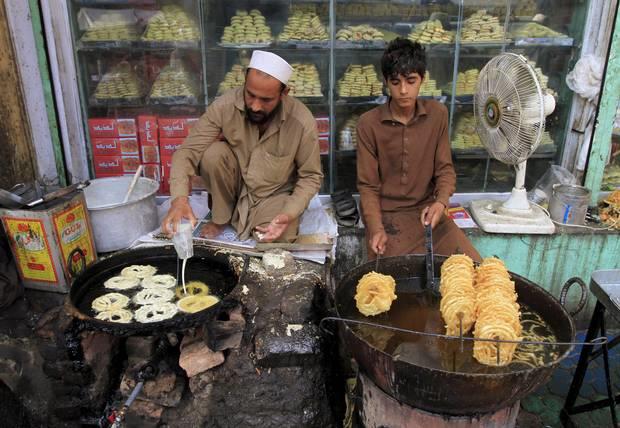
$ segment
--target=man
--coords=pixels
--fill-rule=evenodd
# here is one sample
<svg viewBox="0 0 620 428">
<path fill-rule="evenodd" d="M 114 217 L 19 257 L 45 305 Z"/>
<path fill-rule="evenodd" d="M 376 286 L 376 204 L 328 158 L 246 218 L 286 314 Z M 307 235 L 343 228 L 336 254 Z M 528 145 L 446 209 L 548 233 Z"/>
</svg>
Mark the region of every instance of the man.
<svg viewBox="0 0 620 428">
<path fill-rule="evenodd" d="M 172 204 L 162 224 L 163 232 L 173 233 L 182 217 L 195 224 L 196 220 L 188 201 L 191 176 L 200 174 L 212 199 L 212 220 L 201 231 L 205 237 L 215 237 L 229 224 L 233 226 L 242 240 L 252 235 L 264 242 L 295 240 L 300 216 L 320 187 L 322 177 L 318 139 L 315 120 L 310 112 L 300 101 L 288 96 L 287 82 L 293 70 L 287 62 L 275 54 L 262 51 L 254 51 L 248 68 L 244 87 L 230 90 L 213 102 L 193 128 L 189 136 L 173 156 L 170 180 Z"/>
<path fill-rule="evenodd" d="M 455 189 L 456 177 L 452 162 L 448 134 L 448 120 L 447 109 L 437 101 L 418 99 L 418 93 L 426 71 L 426 59 L 422 45 L 398 37 L 388 45 L 381 59 L 382 73 L 390 95 L 388 102 L 363 114 L 358 122 L 357 131 L 358 150 L 357 161 L 358 186 L 365 225 L 369 258 L 373 259 L 378 254 L 389 256 L 424 252 L 424 226 L 430 224 L 434 230 L 433 238 L 435 253 L 442 254 L 464 253 L 480 262 L 480 256 L 464 234 L 444 212 Z"/>
</svg>

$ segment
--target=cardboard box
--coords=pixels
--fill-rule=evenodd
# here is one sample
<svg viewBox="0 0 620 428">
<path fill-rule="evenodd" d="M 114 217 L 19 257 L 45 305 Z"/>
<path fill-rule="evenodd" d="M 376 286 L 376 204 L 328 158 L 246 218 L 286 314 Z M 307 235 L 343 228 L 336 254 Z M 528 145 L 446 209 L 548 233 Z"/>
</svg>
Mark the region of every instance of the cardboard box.
<svg viewBox="0 0 620 428">
<path fill-rule="evenodd" d="M 161 178 L 160 185 L 159 194 L 169 194 L 170 188 L 169 183 L 170 175 L 170 171 L 172 163 L 172 157 L 162 157 L 161 162 Z"/>
<path fill-rule="evenodd" d="M 178 118 L 160 118 L 158 120 L 159 139 L 166 138 L 184 138 L 188 136 L 191 127 L 199 118 L 178 117 Z"/>
<path fill-rule="evenodd" d="M 329 132 L 329 117 L 325 116 L 317 116 L 319 117 L 315 117 L 315 119 L 317 126 L 317 130 L 319 134 L 328 134 Z"/>
<path fill-rule="evenodd" d="M 160 168 L 161 168 L 159 163 L 153 163 L 149 164 L 143 164 L 143 176 L 154 180 L 158 182 L 161 182 L 161 173 Z"/>
<path fill-rule="evenodd" d="M 89 135 L 91 139 L 99 138 L 137 137 L 137 132 L 136 121 L 132 118 L 115 119 L 113 118 L 93 118 L 88 120 Z"/>
<path fill-rule="evenodd" d="M 107 156 L 130 155 L 139 155 L 139 147 L 137 137 L 131 137 L 129 138 L 95 138 L 90 141 L 93 149 L 93 154 L 96 156 Z"/>
<path fill-rule="evenodd" d="M 148 145 L 146 146 L 141 146 L 140 156 L 141 154 L 141 160 L 143 164 L 158 163 L 160 162 L 160 154 L 158 146 L 152 146 Z"/>
<path fill-rule="evenodd" d="M 172 157 L 173 153 L 179 148 L 185 139 L 183 138 L 161 138 L 159 143 L 160 155 L 162 158 L 167 157 Z"/>
<path fill-rule="evenodd" d="M 140 164 L 140 159 L 138 155 L 133 156 L 93 156 L 94 169 L 98 178 L 103 174 L 107 174 L 108 176 L 121 175 L 133 173 L 137 170 Z"/>
<path fill-rule="evenodd" d="M 320 154 L 328 154 L 329 152 L 329 139 L 327 136 L 326 136 L 319 137 Z"/>
<path fill-rule="evenodd" d="M 158 145 L 158 131 L 157 116 L 141 115 L 137 119 L 138 121 L 138 131 L 140 143 L 142 146 L 151 145 Z"/>
</svg>

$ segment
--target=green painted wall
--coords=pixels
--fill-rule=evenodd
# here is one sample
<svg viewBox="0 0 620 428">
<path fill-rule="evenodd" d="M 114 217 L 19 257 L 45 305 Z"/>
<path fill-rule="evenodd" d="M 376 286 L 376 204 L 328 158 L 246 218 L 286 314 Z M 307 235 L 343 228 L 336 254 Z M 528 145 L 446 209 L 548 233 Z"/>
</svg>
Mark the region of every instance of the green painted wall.
<svg viewBox="0 0 620 428">
<path fill-rule="evenodd" d="M 495 255 L 503 259 L 509 270 L 525 277 L 544 288 L 558 298 L 563 284 L 571 277 L 578 276 L 589 285 L 592 272 L 601 269 L 620 269 L 620 234 L 612 232 L 606 233 L 561 233 L 553 235 L 518 235 L 488 234 L 477 231 L 468 234 L 473 243 L 483 257 Z M 580 323 L 588 319 L 595 302 L 594 296 L 590 296 L 588 302 L 588 310 L 576 317 Z M 574 308 L 579 298 L 576 287 L 569 295 L 569 308 Z"/>
</svg>

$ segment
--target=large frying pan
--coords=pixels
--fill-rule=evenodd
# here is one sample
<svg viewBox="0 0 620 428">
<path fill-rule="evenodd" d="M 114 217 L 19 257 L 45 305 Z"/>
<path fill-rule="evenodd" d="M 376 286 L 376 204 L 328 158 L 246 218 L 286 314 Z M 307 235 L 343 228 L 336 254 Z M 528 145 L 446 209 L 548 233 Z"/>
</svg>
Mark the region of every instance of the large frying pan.
<svg viewBox="0 0 620 428">
<path fill-rule="evenodd" d="M 454 415 L 471 415 L 495 411 L 513 404 L 534 390 L 549 379 L 554 369 L 571 351 L 572 346 L 563 346 L 558 358 L 546 365 L 530 369 L 476 373 L 453 371 L 426 367 L 398 359 L 370 344 L 356 332 L 353 324 L 345 323 L 341 333 L 347 349 L 358 363 L 360 368 L 385 392 L 401 402 L 417 408 L 436 413 Z M 519 303 L 526 305 L 541 316 L 554 332 L 558 342 L 572 342 L 576 333 L 572 318 L 558 301 L 542 288 L 522 277 L 511 273 L 516 286 Z M 396 280 L 398 292 L 410 292 L 420 284 L 425 284 L 425 256 L 409 255 L 381 259 L 380 273 L 392 275 Z M 354 298 L 358 281 L 365 273 L 374 270 L 375 262 L 359 265 L 342 279 L 336 291 L 336 309 L 339 317 L 373 322 L 373 317 L 364 317 L 356 310 Z M 447 257 L 435 256 L 435 277 L 439 276 L 440 267 Z M 416 317 L 415 311 L 410 317 Z"/>
<path fill-rule="evenodd" d="M 95 318 L 91 306 L 93 299 L 112 290 L 108 290 L 103 287 L 103 282 L 113 276 L 119 275 L 123 268 L 135 264 L 156 266 L 159 273 L 167 273 L 177 276 L 177 255 L 173 246 L 128 250 L 116 253 L 91 265 L 75 279 L 71 288 L 67 305 L 69 313 L 81 323 L 81 329 L 103 331 L 117 336 L 146 335 L 185 330 L 208 322 L 225 308 L 234 306 L 237 302 L 227 297 L 235 287 L 247 265 L 247 257 L 243 267 L 235 266 L 232 258 L 225 254 L 216 254 L 214 250 L 198 246 L 194 246 L 194 257 L 188 259 L 186 270 L 186 281 L 199 280 L 209 284 L 210 293 L 221 298 L 219 303 L 202 311 L 192 314 L 179 313 L 167 320 L 150 323 L 131 322 L 127 324 L 102 321 Z"/>
</svg>

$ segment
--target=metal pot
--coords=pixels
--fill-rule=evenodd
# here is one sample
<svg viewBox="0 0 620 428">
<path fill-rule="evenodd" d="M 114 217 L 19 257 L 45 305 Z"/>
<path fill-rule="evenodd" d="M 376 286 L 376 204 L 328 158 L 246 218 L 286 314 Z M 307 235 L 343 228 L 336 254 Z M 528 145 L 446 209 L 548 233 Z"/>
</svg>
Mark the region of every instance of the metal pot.
<svg viewBox="0 0 620 428">
<path fill-rule="evenodd" d="M 158 267 L 158 273 L 177 275 L 177 254 L 172 246 L 164 246 L 122 251 L 97 262 L 89 267 L 76 278 L 72 285 L 66 305 L 68 311 L 80 324 L 78 330 L 97 330 L 118 336 L 147 335 L 187 330 L 189 328 L 204 324 L 214 318 L 221 310 L 236 306 L 237 302 L 227 297 L 241 280 L 247 266 L 249 258 L 245 259 L 244 267 L 236 266 L 234 259 L 225 254 L 216 254 L 214 250 L 203 247 L 196 246 L 194 256 L 188 260 L 186 271 L 186 281 L 203 281 L 209 286 L 210 294 L 216 295 L 221 299 L 219 303 L 196 313 L 188 314 L 180 312 L 168 320 L 149 323 L 130 322 L 125 324 L 98 320 L 94 317 L 95 313 L 90 306 L 96 297 L 111 291 L 103 288 L 103 282 L 113 276 L 117 276 L 124 267 L 138 264 Z M 129 296 L 137 290 L 119 291 Z"/>
<path fill-rule="evenodd" d="M 94 235 L 97 252 L 101 253 L 114 251 L 128 247 L 139 237 L 157 228 L 158 222 L 155 196 L 159 186 L 156 181 L 148 178 L 140 177 L 134 189 L 128 202 L 123 201 L 132 180 L 132 176 L 94 179 L 90 181 L 90 185 L 84 191 Z"/>
<path fill-rule="evenodd" d="M 510 406 L 548 380 L 554 369 L 568 354 L 573 347 L 565 345 L 560 350 L 559 357 L 546 365 L 529 369 L 465 372 L 413 364 L 375 347 L 352 329 L 353 324 L 349 325 L 345 322 L 341 334 L 347 349 L 359 364 L 360 369 L 381 389 L 401 402 L 429 412 L 452 415 L 468 415 L 491 412 Z M 550 327 L 559 342 L 571 342 L 575 335 L 575 327 L 571 317 L 560 303 L 546 291 L 521 276 L 511 273 L 518 295 L 518 302 L 539 314 Z M 424 283 L 425 273 L 425 256 L 409 255 L 381 259 L 381 273 L 392 275 L 396 280 L 397 293 L 416 293 Z M 353 269 L 340 283 L 336 291 L 336 309 L 339 317 L 360 320 L 375 321 L 362 316 L 356 309 L 354 298 L 358 281 L 365 273 L 374 270 L 375 262 L 370 262 Z M 435 276 L 439 276 L 440 267 L 447 257 L 435 256 Z M 405 316 L 415 319 L 416 311 Z M 390 324 L 388 311 L 385 324 Z M 421 293 L 422 298 L 426 298 L 426 293 Z"/>
</svg>

